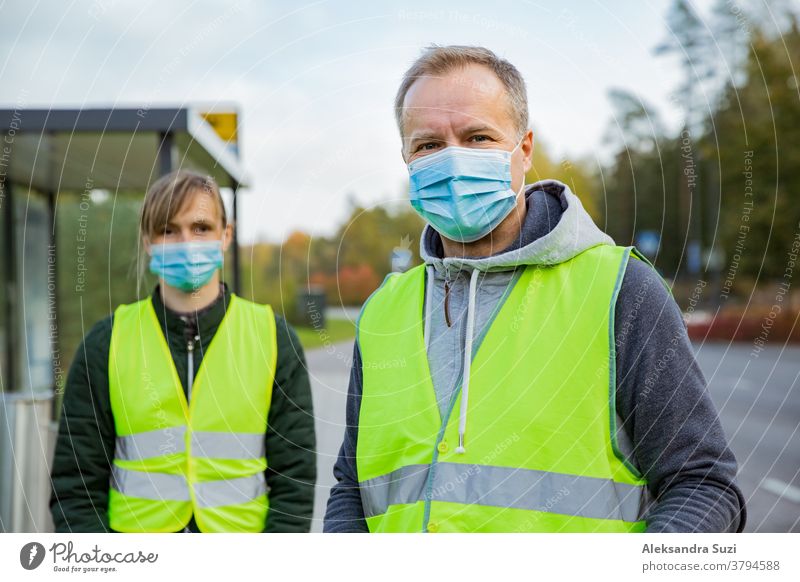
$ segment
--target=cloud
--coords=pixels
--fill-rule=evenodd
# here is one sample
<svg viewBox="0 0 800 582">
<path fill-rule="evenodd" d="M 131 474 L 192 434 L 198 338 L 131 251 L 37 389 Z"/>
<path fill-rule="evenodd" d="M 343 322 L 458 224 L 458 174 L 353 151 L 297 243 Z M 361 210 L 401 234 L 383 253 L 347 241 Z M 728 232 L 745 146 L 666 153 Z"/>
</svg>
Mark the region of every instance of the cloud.
<svg viewBox="0 0 800 582">
<path fill-rule="evenodd" d="M 138 3 L 108 0 L 69 5 L 54 0 L 36 3 L 5 3 L 0 10 L 0 46 L 6 62 L 0 62 L 0 101 L 13 104 L 22 89 L 30 106 L 132 105 L 237 103 L 242 111 L 242 159 L 253 180 L 252 188 L 243 193 L 240 223 L 244 240 L 277 239 L 297 227 L 317 233 L 329 233 L 346 214 L 349 195 L 367 204 L 403 197 L 407 174 L 401 158 L 391 104 L 401 74 L 428 43 L 485 44 L 517 65 L 528 80 L 533 124 L 556 154 L 584 155 L 594 153 L 611 112 L 605 98 L 607 86 L 627 86 L 661 107 L 673 72 L 649 54 L 654 33 L 662 30 L 663 0 L 656 5 L 611 9 L 569 1 L 549 8 L 525 2 L 459 2 L 456 8 L 436 9 L 422 0 L 397 4 L 321 1 L 298 3 L 239 1 L 150 2 Z"/>
</svg>

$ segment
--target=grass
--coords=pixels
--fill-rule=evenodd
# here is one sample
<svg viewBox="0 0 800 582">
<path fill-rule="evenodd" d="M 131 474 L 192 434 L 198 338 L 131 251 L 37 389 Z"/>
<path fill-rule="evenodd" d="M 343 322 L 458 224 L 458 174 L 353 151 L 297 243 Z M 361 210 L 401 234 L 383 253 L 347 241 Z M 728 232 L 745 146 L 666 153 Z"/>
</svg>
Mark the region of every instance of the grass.
<svg viewBox="0 0 800 582">
<path fill-rule="evenodd" d="M 328 319 L 326 328 L 320 330 L 316 330 L 310 327 L 306 327 L 294 326 L 304 350 L 309 350 L 323 347 L 330 344 L 355 338 L 355 326 L 353 321 L 336 319 Z"/>
</svg>

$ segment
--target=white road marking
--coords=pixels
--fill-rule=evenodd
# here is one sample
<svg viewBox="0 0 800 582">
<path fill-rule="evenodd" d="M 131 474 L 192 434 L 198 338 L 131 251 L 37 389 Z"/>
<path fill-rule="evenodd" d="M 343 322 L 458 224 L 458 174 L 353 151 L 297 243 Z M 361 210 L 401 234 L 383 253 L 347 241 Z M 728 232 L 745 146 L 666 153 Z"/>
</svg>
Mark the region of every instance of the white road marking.
<svg viewBox="0 0 800 582">
<path fill-rule="evenodd" d="M 762 489 L 793 502 L 800 504 L 800 488 L 784 482 L 780 480 L 772 478 L 765 478 L 762 482 L 760 486 Z"/>
</svg>

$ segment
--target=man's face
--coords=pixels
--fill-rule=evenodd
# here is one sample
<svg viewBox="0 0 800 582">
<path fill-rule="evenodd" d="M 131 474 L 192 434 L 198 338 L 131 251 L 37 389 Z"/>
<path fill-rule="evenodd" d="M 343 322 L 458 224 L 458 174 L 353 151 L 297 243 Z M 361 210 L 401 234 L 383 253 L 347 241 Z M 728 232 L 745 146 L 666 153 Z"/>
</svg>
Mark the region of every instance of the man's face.
<svg viewBox="0 0 800 582">
<path fill-rule="evenodd" d="M 519 143 L 516 125 L 511 113 L 509 99 L 503 84 L 493 71 L 481 65 L 470 65 L 462 69 L 456 69 L 441 77 L 423 77 L 413 83 L 404 99 L 404 116 L 403 157 L 406 164 L 449 146 L 456 146 L 480 149 L 500 149 L 511 151 Z M 532 132 L 527 130 L 520 146 L 512 156 L 512 189 L 516 192 L 522 187 L 525 173 L 530 169 L 533 144 Z"/>
</svg>

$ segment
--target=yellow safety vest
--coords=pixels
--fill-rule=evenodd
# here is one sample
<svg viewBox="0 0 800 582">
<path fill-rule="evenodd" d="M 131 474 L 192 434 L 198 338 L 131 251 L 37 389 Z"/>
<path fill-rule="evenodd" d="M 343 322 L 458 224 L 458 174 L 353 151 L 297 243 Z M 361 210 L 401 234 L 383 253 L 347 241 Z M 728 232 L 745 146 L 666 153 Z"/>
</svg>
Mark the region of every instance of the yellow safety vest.
<svg viewBox="0 0 800 582">
<path fill-rule="evenodd" d="M 201 532 L 262 532 L 268 511 L 268 492 L 264 474 L 266 467 L 265 437 L 277 356 L 275 321 L 272 309 L 232 295 L 227 311 L 203 358 L 188 403 L 150 298 L 117 308 L 114 315 L 109 358 L 109 383 L 111 403 L 117 435 L 108 502 L 109 527 L 120 532 L 175 532 L 187 526 L 193 514 Z"/>
<path fill-rule="evenodd" d="M 362 361 L 363 383 L 356 460 L 359 485 L 368 528 L 373 532 L 632 532 L 645 530 L 646 480 L 619 450 L 615 428 L 615 355 L 614 310 L 619 288 L 633 247 L 597 245 L 558 265 L 520 268 L 484 336 L 478 336 L 472 351 L 465 453 L 457 451 L 461 384 L 455 391 L 446 416 L 441 419 L 430 374 L 423 334 L 424 265 L 388 277 L 364 306 L 357 326 Z"/>
</svg>

